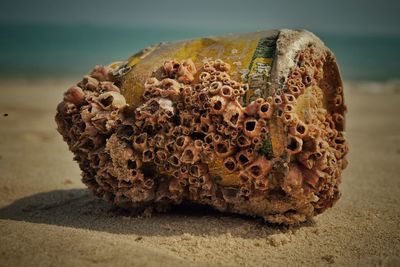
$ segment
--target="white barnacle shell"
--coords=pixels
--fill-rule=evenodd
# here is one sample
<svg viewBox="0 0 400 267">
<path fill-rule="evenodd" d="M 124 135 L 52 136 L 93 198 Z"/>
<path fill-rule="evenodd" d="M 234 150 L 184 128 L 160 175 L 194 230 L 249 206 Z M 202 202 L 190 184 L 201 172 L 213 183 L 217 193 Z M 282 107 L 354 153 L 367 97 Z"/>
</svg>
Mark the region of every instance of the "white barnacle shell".
<svg viewBox="0 0 400 267">
<path fill-rule="evenodd" d="M 126 105 L 126 101 L 124 96 L 121 94 L 117 92 L 111 91 L 107 92 L 106 92 L 97 97 L 95 101 L 104 109 L 115 108 L 121 108 Z"/>
</svg>

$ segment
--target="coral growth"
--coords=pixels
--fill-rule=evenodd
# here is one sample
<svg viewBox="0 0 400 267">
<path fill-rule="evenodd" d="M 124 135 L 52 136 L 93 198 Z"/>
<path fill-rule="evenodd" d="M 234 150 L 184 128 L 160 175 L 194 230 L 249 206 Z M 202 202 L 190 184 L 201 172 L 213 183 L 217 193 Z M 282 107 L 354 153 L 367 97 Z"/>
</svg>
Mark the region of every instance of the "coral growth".
<svg viewBox="0 0 400 267">
<path fill-rule="evenodd" d="M 347 145 L 343 135 L 344 122 L 342 89 L 323 84 L 324 63 L 329 54 L 313 53 L 311 46 L 297 55 L 298 64 L 286 80 L 282 90 L 271 95 L 265 99 L 259 98 L 246 105 L 241 101 L 248 85 L 230 79 L 230 66 L 221 60 L 207 61 L 198 70 L 190 58 L 181 62 L 172 60 L 165 62 L 160 71 L 146 81 L 141 105 L 133 107 L 128 104 L 116 85 L 112 73 L 116 71 L 107 67 L 97 67 L 79 83 L 71 87 L 65 94 L 64 101 L 58 105 L 56 118 L 58 129 L 68 144 L 82 170 L 82 181 L 97 195 L 121 207 L 142 209 L 151 206 L 161 211 L 171 204 L 178 204 L 184 200 L 210 205 L 219 210 L 260 216 L 269 222 L 291 224 L 301 222 L 321 212 L 334 203 L 339 195 L 337 187 L 340 181 L 341 170 L 346 166 Z M 279 145 L 285 148 L 277 155 L 275 149 Z M 279 125 L 281 131 L 272 131 Z M 325 105 L 325 99 L 332 101 Z M 280 140 L 281 144 L 276 144 L 275 140 Z"/>
</svg>

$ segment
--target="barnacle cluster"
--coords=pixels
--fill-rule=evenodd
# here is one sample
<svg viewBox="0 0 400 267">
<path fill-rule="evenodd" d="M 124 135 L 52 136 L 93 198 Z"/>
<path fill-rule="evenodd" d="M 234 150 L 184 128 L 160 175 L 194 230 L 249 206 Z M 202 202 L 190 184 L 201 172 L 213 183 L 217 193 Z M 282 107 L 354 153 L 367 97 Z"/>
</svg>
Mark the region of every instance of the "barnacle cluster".
<svg viewBox="0 0 400 267">
<path fill-rule="evenodd" d="M 343 135 L 344 111 L 342 88 L 334 86 L 325 79 L 330 74 L 323 70 L 329 53 L 314 53 L 312 46 L 297 54 L 297 65 L 285 79 L 281 87 L 266 98 L 259 98 L 249 103 L 242 101 L 249 86 L 230 78 L 230 65 L 221 60 L 210 60 L 197 68 L 191 59 L 180 61 L 168 60 L 146 82 L 141 104 L 136 107 L 127 104 L 118 87 L 118 83 L 113 74 L 115 70 L 109 67 L 97 67 L 79 83 L 73 86 L 65 93 L 64 101 L 59 104 L 56 118 L 58 129 L 68 144 L 82 170 L 82 180 L 96 194 L 121 207 L 141 209 L 152 206 L 161 211 L 172 204 L 178 204 L 185 200 L 210 205 L 219 210 L 260 216 L 269 222 L 291 224 L 304 221 L 330 207 L 339 196 L 337 188 L 342 170 L 346 164 L 347 145 Z"/>
</svg>

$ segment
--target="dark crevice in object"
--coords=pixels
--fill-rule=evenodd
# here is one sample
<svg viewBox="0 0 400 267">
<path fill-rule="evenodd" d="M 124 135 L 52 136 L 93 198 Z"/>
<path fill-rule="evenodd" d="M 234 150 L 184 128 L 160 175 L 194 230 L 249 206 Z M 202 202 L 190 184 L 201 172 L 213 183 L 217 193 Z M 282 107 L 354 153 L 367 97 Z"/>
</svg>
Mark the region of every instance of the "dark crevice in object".
<svg viewBox="0 0 400 267">
<path fill-rule="evenodd" d="M 246 121 L 245 129 L 248 131 L 253 131 L 255 129 L 256 121 L 248 121 L 247 123 Z"/>
<path fill-rule="evenodd" d="M 298 125 L 296 129 L 297 132 L 301 134 L 304 134 L 305 132 L 305 127 L 302 125 Z"/>
<path fill-rule="evenodd" d="M 144 177 L 153 179 L 154 178 L 156 177 L 157 173 L 154 167 L 150 164 L 146 164 L 142 166 L 141 170 L 144 176 Z"/>
<path fill-rule="evenodd" d="M 227 146 L 224 144 L 219 143 L 216 148 L 217 152 L 221 153 L 225 153 L 229 150 L 227 150 Z"/>
<path fill-rule="evenodd" d="M 291 138 L 290 137 L 290 141 L 288 145 L 287 146 L 288 149 L 292 151 L 295 151 L 298 147 L 299 144 L 298 143 L 296 140 L 297 139 Z"/>
<path fill-rule="evenodd" d="M 239 117 L 239 113 L 237 113 L 230 118 L 230 122 L 235 125 L 236 125 L 236 124 L 238 121 Z"/>
<path fill-rule="evenodd" d="M 242 155 L 239 156 L 239 160 L 243 165 L 249 162 L 248 156 L 247 158 L 246 156 L 242 154 Z"/>
<path fill-rule="evenodd" d="M 261 170 L 260 166 L 255 165 L 257 166 L 251 166 L 250 171 L 253 175 L 257 177 L 261 174 Z"/>
<path fill-rule="evenodd" d="M 112 97 L 111 95 L 107 97 L 100 100 L 100 103 L 105 107 L 107 107 L 111 105 L 113 101 L 113 95 Z"/>
<path fill-rule="evenodd" d="M 218 111 L 221 110 L 222 106 L 222 102 L 221 101 L 217 101 L 214 105 L 213 108 Z"/>
<path fill-rule="evenodd" d="M 232 161 L 227 161 L 225 164 L 225 166 L 228 170 L 233 171 L 235 168 L 235 163 Z"/>
<path fill-rule="evenodd" d="M 191 136 L 193 139 L 194 140 L 204 140 L 204 139 L 206 135 L 204 133 L 200 132 L 193 132 L 191 135 Z"/>
</svg>

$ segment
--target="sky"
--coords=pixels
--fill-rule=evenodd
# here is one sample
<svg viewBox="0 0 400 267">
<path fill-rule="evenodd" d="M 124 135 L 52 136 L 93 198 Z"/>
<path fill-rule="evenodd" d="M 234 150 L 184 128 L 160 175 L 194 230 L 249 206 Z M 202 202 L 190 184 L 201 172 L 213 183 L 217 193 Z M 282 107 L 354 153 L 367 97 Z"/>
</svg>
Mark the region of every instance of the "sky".
<svg viewBox="0 0 400 267">
<path fill-rule="evenodd" d="M 307 0 L 295 1 L 281 0 L 277 1 L 255 0 L 203 0 L 199 1 L 177 0 L 154 1 L 102 0 L 91 1 L 83 0 L 37 0 L 33 1 L 11 0 L 0 0 L 0 21 L 5 22 L 38 23 L 77 24 L 85 24 L 107 26 L 146 27 L 192 29 L 211 29 L 231 31 L 251 31 L 269 28 L 306 28 L 314 31 L 335 34 L 347 34 L 400 36 L 400 21 L 399 17 L 400 7 L 400 1 L 396 0 L 365 1 L 357 0 Z"/>
</svg>

